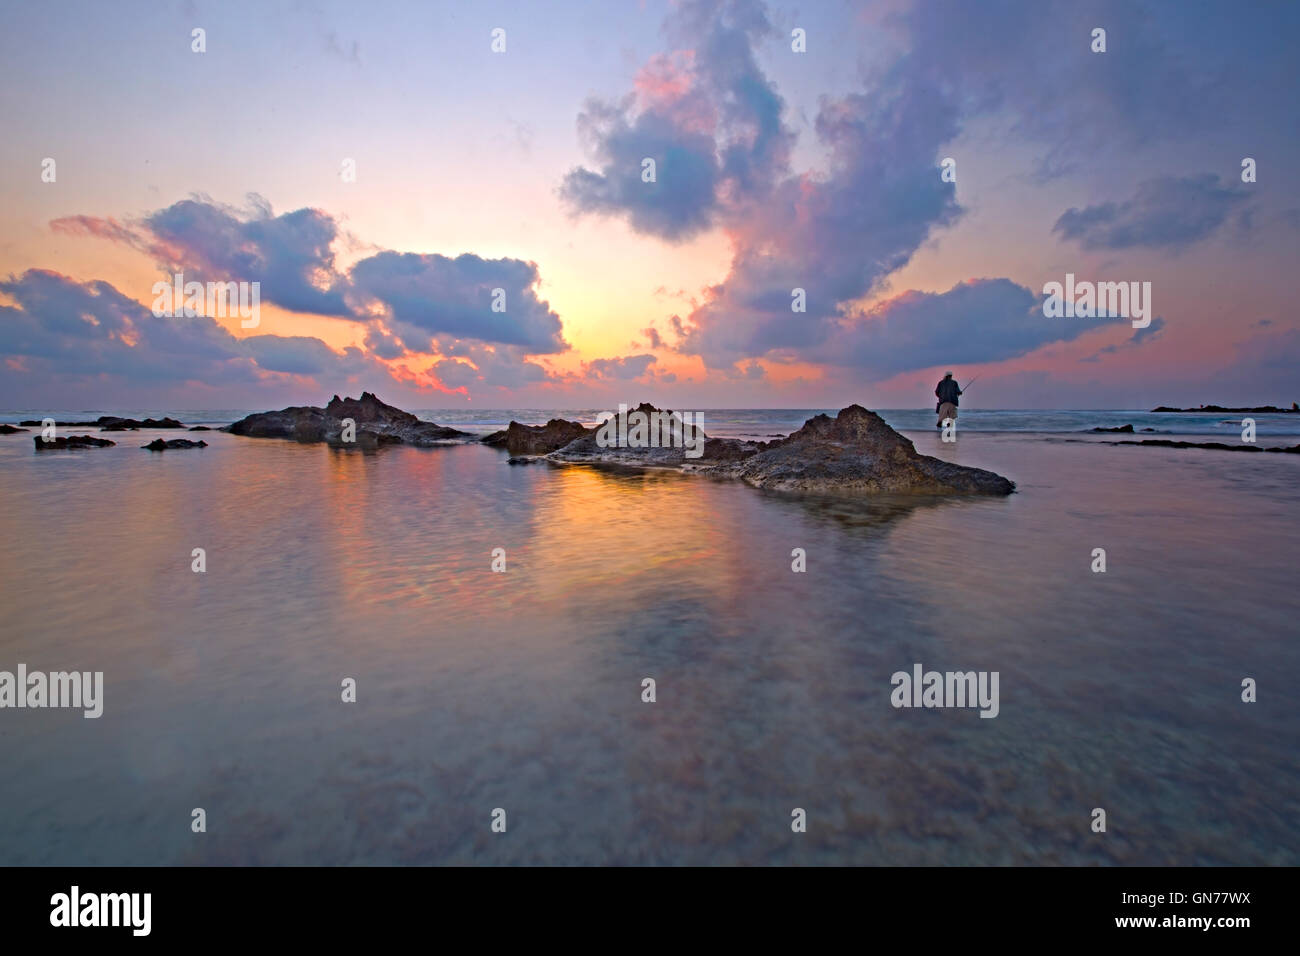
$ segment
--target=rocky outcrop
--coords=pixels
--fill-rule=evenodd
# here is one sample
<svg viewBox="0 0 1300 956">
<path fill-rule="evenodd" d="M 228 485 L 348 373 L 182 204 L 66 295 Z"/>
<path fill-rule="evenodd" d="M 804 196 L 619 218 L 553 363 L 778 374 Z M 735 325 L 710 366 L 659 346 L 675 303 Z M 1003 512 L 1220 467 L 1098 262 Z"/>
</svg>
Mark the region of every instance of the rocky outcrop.
<svg viewBox="0 0 1300 956">
<path fill-rule="evenodd" d="M 206 442 L 201 440 L 196 441 L 185 439 L 178 439 L 166 440 L 159 438 L 142 447 L 142 448 L 153 451 L 162 451 L 175 449 L 196 448 L 201 448 L 208 447 Z"/>
<path fill-rule="evenodd" d="M 104 431 L 113 431 L 162 428 L 175 429 L 184 428 L 183 423 L 175 419 L 168 417 L 158 420 L 150 418 L 141 421 L 128 418 L 121 418 L 107 416 L 99 418 L 98 423 Z"/>
<path fill-rule="evenodd" d="M 1300 404 L 1294 403 L 1290 408 L 1283 408 L 1275 406 L 1235 407 L 1226 407 L 1215 405 L 1206 405 L 1195 408 L 1177 408 L 1162 406 L 1152 409 L 1152 413 L 1251 413 L 1260 414 L 1283 413 L 1300 413 Z"/>
<path fill-rule="evenodd" d="M 414 415 L 384 403 L 372 393 L 363 392 L 359 399 L 333 397 L 326 407 L 300 406 L 250 415 L 222 430 L 233 434 L 254 437 L 291 439 L 302 442 L 323 442 L 345 446 L 352 443 L 364 447 L 395 443 L 429 446 L 457 443 L 474 438 L 468 433 L 420 420 Z M 351 442 L 344 441 L 346 419 L 350 419 L 356 428 Z"/>
<path fill-rule="evenodd" d="M 644 467 L 671 467 L 716 477 L 738 479 L 758 488 L 806 493 L 980 495 L 1006 495 L 1014 491 L 1014 483 L 994 473 L 919 454 L 911 442 L 866 408 L 853 404 L 833 418 L 819 414 L 788 437 L 765 443 L 723 439 L 706 439 L 702 456 L 687 459 L 682 448 L 599 448 L 595 436 L 585 437 L 546 457 L 550 461 L 615 463 Z"/>
<path fill-rule="evenodd" d="M 42 436 L 34 436 L 33 440 L 37 451 L 90 447 L 107 447 L 116 445 L 114 441 L 103 439 L 88 435 L 76 436 L 57 437 L 48 441 L 44 440 Z"/>
<path fill-rule="evenodd" d="M 705 467 L 744 459 L 767 447 L 765 443 L 709 438 L 699 425 L 687 422 L 671 410 L 661 410 L 647 403 L 643 403 L 628 412 L 625 428 L 630 436 L 637 420 L 632 416 L 639 412 L 648 418 L 648 435 L 658 433 L 658 439 L 648 446 L 616 443 L 617 417 L 611 430 L 607 431 L 601 426 L 587 430 L 585 434 L 547 457 L 552 460 L 574 463 L 606 464 L 698 470 Z M 698 447 L 700 454 L 692 454 Z"/>
<path fill-rule="evenodd" d="M 544 425 L 532 426 L 522 424 L 512 420 L 506 429 L 491 434 L 482 439 L 483 444 L 506 449 L 512 456 L 544 455 L 557 450 L 592 432 L 577 422 L 560 419 L 552 419 Z"/>
<path fill-rule="evenodd" d="M 17 427 L 7 424 L 0 424 L 0 434 L 12 434 L 22 432 L 27 432 L 28 428 Z"/>
<path fill-rule="evenodd" d="M 919 454 L 911 441 L 897 432 L 875 413 L 854 404 L 840 411 L 834 420 L 825 414 L 816 416 L 788 438 L 771 443 L 770 447 L 737 463 L 723 465 L 713 469 L 716 474 L 739 478 L 752 486 L 781 491 L 866 494 L 901 493 L 956 495 L 1006 495 L 1014 491 L 1014 482 L 994 473 Z"/>
<path fill-rule="evenodd" d="M 1134 426 L 1131 424 L 1124 424 L 1126 425 L 1111 427 L 1104 427 L 1098 426 L 1091 429 L 1093 432 L 1104 433 L 1134 433 Z"/>
<path fill-rule="evenodd" d="M 209 431 L 214 430 L 208 426 L 198 425 L 198 426 L 189 427 L 188 431 L 194 432 L 197 431 Z"/>
<path fill-rule="evenodd" d="M 54 422 L 59 427 L 99 427 L 104 430 L 112 431 L 131 430 L 143 428 L 181 428 L 186 427 L 179 421 L 169 417 L 157 420 L 149 418 L 143 421 L 115 416 L 102 416 L 93 421 L 84 421 Z M 39 420 L 28 420 L 20 423 L 25 426 L 42 427 L 44 423 Z"/>
</svg>

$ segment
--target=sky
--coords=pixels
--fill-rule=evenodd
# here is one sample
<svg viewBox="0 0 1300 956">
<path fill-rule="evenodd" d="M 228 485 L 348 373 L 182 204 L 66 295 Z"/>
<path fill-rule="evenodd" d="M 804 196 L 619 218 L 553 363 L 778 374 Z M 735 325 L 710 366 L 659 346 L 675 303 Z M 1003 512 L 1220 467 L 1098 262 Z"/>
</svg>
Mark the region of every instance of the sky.
<svg viewBox="0 0 1300 956">
<path fill-rule="evenodd" d="M 0 408 L 270 408 L 371 391 L 404 408 L 608 408 L 645 401 L 672 408 L 926 407 L 943 372 L 981 381 L 964 402 L 988 408 L 1144 408 L 1162 404 L 1287 404 L 1300 399 L 1300 328 L 1290 287 L 1300 256 L 1300 64 L 1300 3 L 982 0 L 581 2 L 113 3 L 0 4 Z M 1045 285 L 1075 281 L 1151 283 L 1149 325 L 1106 310 L 1094 318 L 1045 315 Z M 155 282 L 258 283 L 257 326 L 206 305 L 201 315 L 163 314 Z"/>
</svg>

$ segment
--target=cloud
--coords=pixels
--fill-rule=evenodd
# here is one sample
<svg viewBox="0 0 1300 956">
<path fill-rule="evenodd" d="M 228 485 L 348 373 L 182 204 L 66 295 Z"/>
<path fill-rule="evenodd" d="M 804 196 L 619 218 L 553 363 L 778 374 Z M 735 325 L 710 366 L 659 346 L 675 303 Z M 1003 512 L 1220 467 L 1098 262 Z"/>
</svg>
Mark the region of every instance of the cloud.
<svg viewBox="0 0 1300 956">
<path fill-rule="evenodd" d="M 199 198 L 181 201 L 129 224 L 84 215 L 57 219 L 50 226 L 60 233 L 104 238 L 143 251 L 170 274 L 179 271 L 192 281 L 259 281 L 262 300 L 292 310 L 348 319 L 365 324 L 364 350 L 350 349 L 341 357 L 316 340 L 260 335 L 244 341 L 244 356 L 261 358 L 260 369 L 305 374 L 333 367 L 336 374 L 348 374 L 368 361 L 436 356 L 443 360 L 434 365 L 460 385 L 508 386 L 548 381 L 551 373 L 524 355 L 556 353 L 567 349 L 559 316 L 537 295 L 541 280 L 537 264 L 509 258 L 487 259 L 471 254 L 450 257 L 383 250 L 361 259 L 345 272 L 338 268 L 331 246 L 343 235 L 333 217 L 320 210 L 307 208 L 276 216 L 266 201 L 253 194 L 243 212 Z M 419 371 L 410 380 L 424 387 L 440 387 Z M 499 301 L 505 311 L 493 311 Z"/>
<path fill-rule="evenodd" d="M 551 382 L 557 379 L 545 367 L 526 358 L 524 350 L 517 347 L 480 345 L 461 342 L 442 348 L 443 354 L 450 356 L 435 363 L 432 370 L 441 382 L 454 389 L 488 388 L 511 389 L 527 385 Z"/>
<path fill-rule="evenodd" d="M 540 354 L 566 350 L 559 318 L 536 293 L 540 278 L 536 264 L 508 258 L 489 260 L 470 254 L 450 257 L 385 251 L 355 263 L 349 275 L 355 297 L 376 300 L 386 311 L 393 330 L 409 343 L 442 335 L 510 346 L 524 346 Z M 495 301 L 503 301 L 505 311 L 493 311 Z M 505 299 L 499 300 L 494 290 L 503 289 Z"/>
<path fill-rule="evenodd" d="M 1082 362 L 1098 362 L 1103 355 L 1112 354 L 1140 346 L 1159 337 L 1166 325 L 1165 320 L 1161 317 L 1154 317 L 1149 325 L 1134 329 L 1132 336 L 1122 342 L 1105 346 L 1091 355 L 1078 360 Z"/>
<path fill-rule="evenodd" d="M 907 292 L 874 306 L 868 313 L 843 319 L 817 348 L 802 350 L 800 356 L 829 365 L 865 370 L 882 375 L 943 365 L 988 363 L 1025 355 L 1049 343 L 1072 339 L 1101 327 L 1097 321 L 1050 319 L 1043 315 L 1040 298 L 1031 290 L 1004 278 L 971 280 L 957 284 L 945 293 Z"/>
<path fill-rule="evenodd" d="M 142 223 L 156 239 L 160 265 L 169 272 L 181 272 L 198 281 L 260 281 L 262 299 L 292 311 L 331 316 L 350 316 L 352 311 L 346 302 L 347 280 L 336 269 L 331 245 L 340 235 L 335 219 L 318 209 L 305 208 L 275 216 L 266 202 L 256 195 L 250 195 L 251 208 L 246 219 L 235 209 L 199 200 L 184 200 L 149 215 Z"/>
<path fill-rule="evenodd" d="M 634 380 L 644 375 L 651 364 L 656 363 L 656 356 L 647 354 L 633 356 L 599 359 L 586 363 L 584 369 L 590 377 L 603 380 Z"/>
<path fill-rule="evenodd" d="M 1052 229 L 1065 239 L 1077 241 L 1086 249 L 1118 250 L 1136 247 L 1182 249 L 1213 234 L 1226 220 L 1232 210 L 1247 200 L 1245 191 L 1224 187 L 1215 173 L 1188 177 L 1164 177 L 1147 180 L 1138 186 L 1133 198 L 1120 203 L 1112 202 L 1070 209 L 1060 216 Z"/>
<path fill-rule="evenodd" d="M 894 68 L 953 92 L 960 100 L 964 115 L 999 115 L 1018 139 L 1043 144 L 1048 150 L 1038 158 L 1041 178 L 1052 178 L 1099 160 L 1162 142 L 1255 141 L 1261 116 L 1279 124 L 1295 122 L 1293 91 L 1300 76 L 1292 50 L 1300 16 L 1295 5 L 1271 9 L 1268 18 L 1243 17 L 1215 0 L 1093 0 L 1087 4 L 1029 3 L 1018 0 L 916 0 L 896 19 L 910 48 Z M 1106 29 L 1107 52 L 1091 53 L 1091 32 L 1100 25 Z"/>
<path fill-rule="evenodd" d="M 561 198 L 576 212 L 625 217 L 635 231 L 673 241 L 689 238 L 711 227 L 727 209 L 765 196 L 785 171 L 794 137 L 782 124 L 783 101 L 757 64 L 752 45 L 772 31 L 762 4 L 748 0 L 687 0 L 674 11 L 667 24 L 670 38 L 692 47 L 652 58 L 636 77 L 635 91 L 616 102 L 592 98 L 578 118 L 579 133 L 599 166 L 595 171 L 581 166 L 568 172 L 560 187 Z M 643 181 L 643 160 L 655 162 L 655 182 Z"/>
<path fill-rule="evenodd" d="M 706 291 L 687 322 L 672 318 L 680 351 L 701 355 L 709 367 L 726 368 L 743 359 L 818 345 L 834 333 L 842 303 L 865 296 L 909 260 L 934 229 L 954 222 L 959 214 L 953 184 L 940 181 L 937 149 L 957 133 L 957 107 L 948 93 L 902 72 L 866 92 L 823 100 L 815 122 L 816 134 L 829 159 L 825 173 L 791 174 L 788 163 L 795 135 L 782 123 L 783 101 L 757 64 L 754 46 L 771 32 L 762 4 L 755 2 L 694 2 L 681 5 L 665 24 L 670 38 L 694 44 L 692 49 L 652 60 L 638 78 L 637 90 L 616 107 L 605 103 L 584 113 L 579 126 L 594 128 L 596 151 L 606 161 L 601 173 L 579 170 L 567 176 L 561 191 L 584 211 L 626 215 L 634 230 L 668 239 L 680 238 L 717 223 L 730 237 L 735 252 L 728 277 Z M 693 179 L 668 183 L 661 195 L 642 189 L 631 164 L 667 144 L 694 158 Z M 791 313 L 794 289 L 804 289 L 808 311 Z"/>
<path fill-rule="evenodd" d="M 317 338 L 261 335 L 239 340 L 210 317 L 159 317 L 103 280 L 82 283 L 49 270 L 31 270 L 0 283 L 0 293 L 12 298 L 16 306 L 0 306 L 0 355 L 18 360 L 29 373 L 28 386 L 48 380 L 94 379 L 102 383 L 163 385 L 193 382 L 258 386 L 283 374 L 317 377 L 328 386 L 362 374 L 391 383 L 385 368 L 353 348 L 337 354 Z"/>
</svg>

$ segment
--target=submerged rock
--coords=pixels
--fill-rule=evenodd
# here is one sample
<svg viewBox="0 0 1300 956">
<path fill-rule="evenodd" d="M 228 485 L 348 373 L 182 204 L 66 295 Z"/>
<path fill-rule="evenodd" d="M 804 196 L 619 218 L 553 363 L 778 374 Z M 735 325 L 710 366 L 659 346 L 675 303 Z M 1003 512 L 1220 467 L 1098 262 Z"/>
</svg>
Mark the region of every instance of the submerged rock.
<svg viewBox="0 0 1300 956">
<path fill-rule="evenodd" d="M 185 439 L 178 439 L 166 440 L 158 438 L 141 448 L 153 451 L 161 451 L 173 449 L 198 448 L 208 447 L 206 442 L 201 440 L 196 441 Z"/>
<path fill-rule="evenodd" d="M 214 430 L 208 426 L 199 425 L 197 426 L 191 426 L 188 430 L 192 432 L 197 431 L 209 431 Z"/>
<path fill-rule="evenodd" d="M 474 437 L 468 433 L 420 420 L 414 415 L 384 403 L 372 393 L 363 392 L 359 399 L 333 397 L 326 407 L 300 406 L 250 415 L 224 429 L 233 434 L 251 437 L 281 438 L 310 443 L 325 442 L 346 446 L 352 443 L 342 441 L 346 418 L 355 423 L 355 444 L 366 448 L 389 443 L 403 443 L 425 446 L 462 442 Z"/>
<path fill-rule="evenodd" d="M 835 419 L 819 414 L 790 436 L 766 443 L 714 438 L 706 439 L 699 457 L 687 457 L 682 447 L 600 448 L 595 435 L 586 436 L 547 456 L 551 462 L 620 464 L 638 467 L 671 467 L 716 477 L 738 479 L 759 488 L 808 493 L 904 493 L 957 495 L 1005 495 L 1015 491 L 1014 483 L 994 473 L 918 454 L 912 443 L 875 414 L 856 404 L 842 410 Z"/>
<path fill-rule="evenodd" d="M 1111 427 L 1102 427 L 1098 426 L 1091 429 L 1093 432 L 1106 433 L 1134 433 L 1134 426 L 1131 424 L 1124 424 L 1126 425 Z"/>
<path fill-rule="evenodd" d="M 1145 439 L 1138 441 L 1121 441 L 1107 442 L 1103 444 L 1122 445 L 1134 445 L 1173 448 L 1195 448 L 1228 451 L 1281 453 L 1288 454 L 1300 454 L 1300 444 L 1292 446 L 1260 446 L 1252 444 L 1232 444 L 1217 442 L 1193 442 L 1164 439 Z"/>
<path fill-rule="evenodd" d="M 90 435 L 58 437 L 47 441 L 40 436 L 34 436 L 33 440 L 37 451 L 87 447 L 104 447 L 115 446 L 115 442 L 111 440 L 98 438 Z"/>
<path fill-rule="evenodd" d="M 6 424 L 0 424 L 0 434 L 10 434 L 22 432 L 27 432 L 29 429 Z"/>
</svg>

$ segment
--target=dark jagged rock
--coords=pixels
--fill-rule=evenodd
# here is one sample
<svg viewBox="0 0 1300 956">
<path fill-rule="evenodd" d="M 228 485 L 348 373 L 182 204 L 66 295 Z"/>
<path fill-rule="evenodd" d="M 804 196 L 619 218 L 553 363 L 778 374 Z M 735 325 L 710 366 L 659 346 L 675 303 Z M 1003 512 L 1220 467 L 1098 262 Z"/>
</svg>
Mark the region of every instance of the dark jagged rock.
<svg viewBox="0 0 1300 956">
<path fill-rule="evenodd" d="M 905 493 L 959 495 L 1007 495 L 1015 490 L 1014 482 L 986 470 L 959 465 L 917 453 L 912 442 L 890 427 L 881 417 L 856 404 L 841 410 L 834 420 L 823 414 L 810 419 L 800 430 L 736 464 L 717 466 L 714 473 L 738 478 L 756 487 L 775 490 L 821 493 Z"/>
<path fill-rule="evenodd" d="M 629 424 L 633 413 L 640 412 L 647 416 L 668 416 L 650 420 L 656 423 L 650 431 L 658 431 L 662 441 L 665 424 L 673 435 L 671 443 L 643 447 L 602 444 L 602 426 L 597 426 L 552 454 L 547 458 L 574 463 L 625 464 L 634 467 L 660 467 L 696 470 L 706 466 L 744 459 L 766 447 L 765 443 L 725 439 L 709 438 L 698 424 L 688 423 L 671 410 L 660 410 L 647 402 L 627 411 Z M 700 447 L 700 455 L 687 454 L 696 447 Z"/>
<path fill-rule="evenodd" d="M 551 418 L 545 425 L 531 426 L 511 421 L 506 429 L 489 435 L 482 439 L 482 443 L 494 447 L 505 448 L 512 456 L 533 455 L 544 455 L 562 448 L 577 439 L 592 432 L 577 422 Z"/>
<path fill-rule="evenodd" d="M 150 418 L 141 421 L 133 419 L 110 416 L 101 416 L 96 423 L 105 431 L 135 430 L 140 428 L 157 429 L 165 428 L 174 429 L 184 428 L 184 424 L 175 419 L 168 417 L 158 420 Z"/>
<path fill-rule="evenodd" d="M 528 465 L 533 464 L 540 460 L 538 457 L 519 457 L 513 456 L 507 459 L 507 464 L 512 465 Z"/>
<path fill-rule="evenodd" d="M 345 419 L 351 419 L 355 425 L 355 444 L 362 447 L 374 447 L 380 444 L 399 443 L 427 446 L 462 442 L 474 438 L 468 433 L 423 421 L 412 414 L 385 404 L 372 393 L 363 392 L 359 399 L 333 397 L 326 407 L 300 406 L 250 415 L 222 430 L 242 436 L 292 439 L 302 442 L 326 442 L 346 447 L 354 442 L 343 442 Z"/>
<path fill-rule="evenodd" d="M 33 440 L 37 451 L 89 447 L 104 447 L 115 446 L 115 442 L 107 439 L 103 439 L 88 435 L 76 436 L 57 437 L 49 441 L 45 441 L 41 436 L 34 436 Z"/>
<path fill-rule="evenodd" d="M 185 439 L 178 439 L 166 440 L 158 438 L 141 448 L 153 451 L 162 451 L 175 449 L 196 448 L 201 448 L 208 447 L 206 442 L 201 440 L 196 441 Z"/>
<path fill-rule="evenodd" d="M 1134 426 L 1131 424 L 1124 424 L 1126 425 L 1111 427 L 1096 427 L 1092 428 L 1092 432 L 1125 433 L 1134 433 Z"/>
<path fill-rule="evenodd" d="M 875 414 L 856 404 L 842 410 L 835 419 L 818 414 L 789 437 L 765 443 L 723 439 L 706 439 L 702 456 L 687 459 L 682 448 L 600 448 L 595 436 L 587 436 L 546 457 L 550 461 L 622 464 L 643 467 L 671 467 L 721 478 L 735 478 L 759 488 L 809 493 L 848 493 L 852 494 L 901 493 L 957 495 L 1006 495 L 1014 491 L 1014 483 L 991 472 L 947 462 L 917 453 L 912 443 Z"/>
<path fill-rule="evenodd" d="M 1300 405 L 1294 402 L 1290 408 L 1283 408 L 1275 406 L 1235 407 L 1227 407 L 1215 405 L 1206 405 L 1195 408 L 1179 408 L 1160 406 L 1152 410 L 1153 413 L 1254 413 L 1258 414 L 1281 413 L 1300 413 Z"/>
<path fill-rule="evenodd" d="M 105 415 L 93 421 L 55 421 L 56 427 L 99 427 L 103 430 L 113 431 L 132 430 L 142 428 L 184 428 L 184 424 L 168 416 L 158 420 L 150 418 L 143 421 L 115 416 Z M 43 420 L 26 420 L 19 423 L 24 426 L 43 427 Z"/>
<path fill-rule="evenodd" d="M 28 428 L 17 427 L 7 424 L 0 424 L 0 434 L 11 434 L 23 432 L 27 432 Z"/>
<path fill-rule="evenodd" d="M 199 425 L 188 428 L 188 430 L 192 432 L 199 431 L 212 431 L 213 429 L 208 426 Z"/>
</svg>

